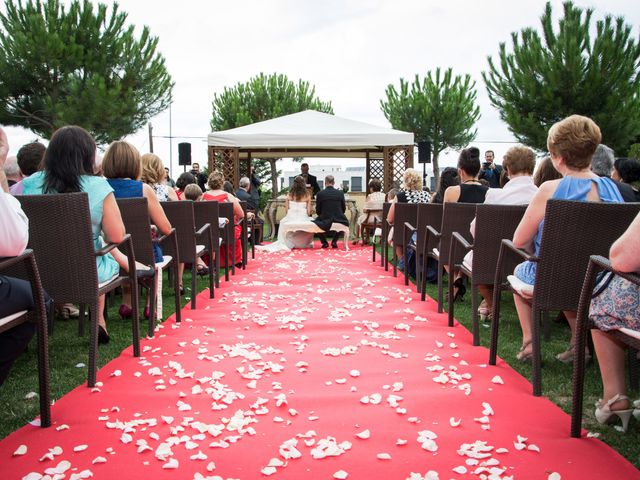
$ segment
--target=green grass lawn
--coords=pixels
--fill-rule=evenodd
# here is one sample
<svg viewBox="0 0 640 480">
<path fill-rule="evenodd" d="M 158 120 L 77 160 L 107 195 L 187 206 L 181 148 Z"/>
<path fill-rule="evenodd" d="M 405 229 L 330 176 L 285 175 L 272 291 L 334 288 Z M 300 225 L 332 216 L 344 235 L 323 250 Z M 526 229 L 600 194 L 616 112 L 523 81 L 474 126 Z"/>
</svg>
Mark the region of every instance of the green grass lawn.
<svg viewBox="0 0 640 480">
<path fill-rule="evenodd" d="M 56 320 L 54 335 L 50 339 L 50 359 L 52 398 L 57 399 L 77 386 L 86 384 L 87 366 L 76 366 L 88 363 L 87 337 L 77 337 L 77 320 Z M 24 397 L 30 392 L 38 392 L 35 339 L 28 351 L 18 359 L 5 383 L 0 389 L 0 408 L 3 413 L 0 423 L 0 439 L 33 419 L 39 412 L 38 397 L 28 400 Z M 640 444 L 637 440 L 639 427 L 633 420 L 626 434 L 620 433 L 612 427 L 599 425 L 595 419 L 593 406 L 601 393 L 601 382 L 596 363 L 592 362 L 586 370 L 583 426 L 589 430 L 600 434 L 600 438 L 619 452 L 636 466 L 640 468 Z M 572 389 L 571 383 L 572 365 L 564 365 L 553 357 L 566 348 L 570 335 L 567 325 L 552 323 L 552 341 L 543 342 L 543 393 L 570 414 Z M 514 360 L 521 343 L 521 335 L 512 298 L 505 293 L 502 303 L 500 334 L 498 354 L 527 379 L 531 379 L 531 366 Z M 120 303 L 117 297 L 110 307 L 110 320 L 108 324 L 112 342 L 99 348 L 99 368 L 118 355 L 131 343 L 131 320 L 121 320 L 116 313 Z M 462 301 L 455 305 L 456 318 L 471 331 L 470 290 Z M 173 297 L 165 276 L 163 296 L 164 319 L 173 313 Z M 481 345 L 488 347 L 490 334 L 489 326 L 481 326 Z M 207 277 L 198 279 L 198 291 L 207 288 Z M 437 298 L 437 287 L 429 284 L 427 291 L 432 298 Z M 141 318 L 141 335 L 147 335 L 146 319 Z M 569 417 L 565 428 L 558 435 L 569 437 Z M 190 285 L 190 273 L 185 271 L 184 286 Z M 182 305 L 189 301 L 190 293 L 187 289 Z M 632 392 L 631 398 L 637 398 L 637 392 Z"/>
</svg>

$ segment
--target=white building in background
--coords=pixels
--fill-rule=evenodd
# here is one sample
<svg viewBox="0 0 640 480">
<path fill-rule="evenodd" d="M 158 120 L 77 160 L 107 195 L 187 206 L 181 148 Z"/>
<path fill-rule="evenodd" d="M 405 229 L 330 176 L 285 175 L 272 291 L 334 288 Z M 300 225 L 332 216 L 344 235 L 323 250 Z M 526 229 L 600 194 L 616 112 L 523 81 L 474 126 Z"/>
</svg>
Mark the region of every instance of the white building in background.
<svg viewBox="0 0 640 480">
<path fill-rule="evenodd" d="M 345 167 L 335 164 L 319 164 L 308 161 L 310 168 L 309 173 L 317 177 L 318 184 L 322 190 L 324 187 L 324 177 L 329 174 L 334 175 L 336 188 L 343 188 L 345 185 L 350 192 L 362 192 L 366 191 L 366 170 L 365 166 L 349 166 Z M 295 170 L 291 170 L 283 171 L 278 181 L 278 185 L 280 189 L 289 188 L 292 184 L 295 177 L 301 173 L 299 167 Z"/>
</svg>

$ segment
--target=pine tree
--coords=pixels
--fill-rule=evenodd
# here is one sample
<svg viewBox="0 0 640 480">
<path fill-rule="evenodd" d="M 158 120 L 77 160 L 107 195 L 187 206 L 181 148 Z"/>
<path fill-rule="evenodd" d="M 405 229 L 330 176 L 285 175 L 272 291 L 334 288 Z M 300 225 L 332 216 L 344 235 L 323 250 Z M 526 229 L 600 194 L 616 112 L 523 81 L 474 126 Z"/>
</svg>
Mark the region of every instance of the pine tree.
<svg viewBox="0 0 640 480">
<path fill-rule="evenodd" d="M 295 83 L 282 74 L 275 74 L 267 75 L 261 73 L 245 83 L 239 83 L 230 88 L 225 87 L 221 94 L 214 94 L 212 119 L 210 125 L 213 131 L 221 131 L 300 112 L 308 109 L 333 114 L 333 110 L 330 102 L 324 102 L 315 96 L 315 87 L 311 86 L 308 81 L 299 80 Z M 267 161 L 259 160 L 255 161 L 256 173 L 260 176 L 264 176 L 268 171 L 272 181 L 272 196 L 277 196 L 277 182 L 278 172 L 276 168 L 276 158 Z"/>
<path fill-rule="evenodd" d="M 630 143 L 640 132 L 640 73 L 637 67 L 640 60 L 640 44 L 631 37 L 631 28 L 621 16 L 614 20 L 610 15 L 596 22 L 594 31 L 592 23 L 593 9 L 584 10 L 567 1 L 564 5 L 564 16 L 558 21 L 558 28 L 554 29 L 551 3 L 547 3 L 541 19 L 542 34 L 529 27 L 511 35 L 512 51 L 508 52 L 505 43 L 500 44 L 497 62 L 489 57 L 489 70 L 483 76 L 491 103 L 498 109 L 502 118 L 519 141 L 534 148 L 545 151 L 548 130 L 552 124 L 572 114 L 579 114 L 591 117 L 601 127 L 603 142 L 615 150 L 626 151 Z"/>
<path fill-rule="evenodd" d="M 432 145 L 434 177 L 439 181 L 439 169 L 438 162 L 439 154 L 447 148 L 464 148 L 475 138 L 477 131 L 472 129 L 480 117 L 479 108 L 476 104 L 475 82 L 467 75 L 454 77 L 450 67 L 443 73 L 437 68 L 434 75 L 430 71 L 422 81 L 417 74 L 412 84 L 401 78 L 399 89 L 390 84 L 386 90 L 386 100 L 380 101 L 382 111 L 393 127 L 397 129 L 413 132 L 417 141 L 431 141 Z"/>
<path fill-rule="evenodd" d="M 109 14 L 107 5 L 100 4 L 96 7 L 88 0 L 72 0 L 67 9 L 57 0 L 30 0 L 26 2 L 7 0 L 5 4 L 6 12 L 0 16 L 0 123 L 24 127 L 48 139 L 58 127 L 76 123 L 91 132 L 99 143 L 105 143 L 135 132 L 152 117 L 169 106 L 173 83 L 166 69 L 164 59 L 156 50 L 158 39 L 151 36 L 147 27 L 143 28 L 138 39 L 134 34 L 134 27 L 125 25 L 127 14 L 119 11 L 117 4 L 113 4 Z"/>
</svg>

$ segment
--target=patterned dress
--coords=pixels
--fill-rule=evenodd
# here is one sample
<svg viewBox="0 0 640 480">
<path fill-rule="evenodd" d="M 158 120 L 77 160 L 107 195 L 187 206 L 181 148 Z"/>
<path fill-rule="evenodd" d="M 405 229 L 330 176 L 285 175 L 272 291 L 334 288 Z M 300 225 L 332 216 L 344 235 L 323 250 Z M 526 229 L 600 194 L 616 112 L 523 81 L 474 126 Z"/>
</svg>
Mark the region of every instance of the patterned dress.
<svg viewBox="0 0 640 480">
<path fill-rule="evenodd" d="M 598 329 L 605 331 L 613 330 L 623 328 L 628 328 L 640 332 L 640 288 L 639 286 L 620 277 L 615 276 L 601 294 L 592 299 L 589 315 L 590 319 Z"/>
</svg>

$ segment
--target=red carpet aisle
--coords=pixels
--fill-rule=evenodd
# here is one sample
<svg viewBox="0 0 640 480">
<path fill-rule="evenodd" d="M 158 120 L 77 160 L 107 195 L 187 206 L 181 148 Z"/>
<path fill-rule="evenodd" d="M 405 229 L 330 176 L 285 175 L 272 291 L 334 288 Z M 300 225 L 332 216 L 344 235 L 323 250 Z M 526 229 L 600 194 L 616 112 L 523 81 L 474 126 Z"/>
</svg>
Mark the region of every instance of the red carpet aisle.
<svg viewBox="0 0 640 480">
<path fill-rule="evenodd" d="M 599 440 L 568 438 L 569 417 L 547 400 L 530 396 L 530 384 L 504 364 L 487 368 L 487 350 L 472 347 L 469 333 L 461 327 L 446 328 L 446 316 L 434 314 L 434 302 L 421 303 L 415 292 L 370 261 L 368 248 L 349 251 L 315 250 L 263 256 L 216 291 L 216 299 L 198 298 L 202 309 L 186 312 L 181 327 L 168 320 L 152 341 L 144 340 L 144 359 L 132 359 L 130 349 L 98 372 L 102 387 L 93 392 L 82 386 L 58 401 L 53 408 L 54 426 L 48 430 L 27 426 L 0 442 L 1 478 L 37 478 L 46 473 L 52 478 L 151 479 L 256 479 L 268 477 L 283 479 L 526 479 L 640 478 L 639 471 Z M 23 455 L 11 456 L 22 445 L 28 447 Z"/>
</svg>

